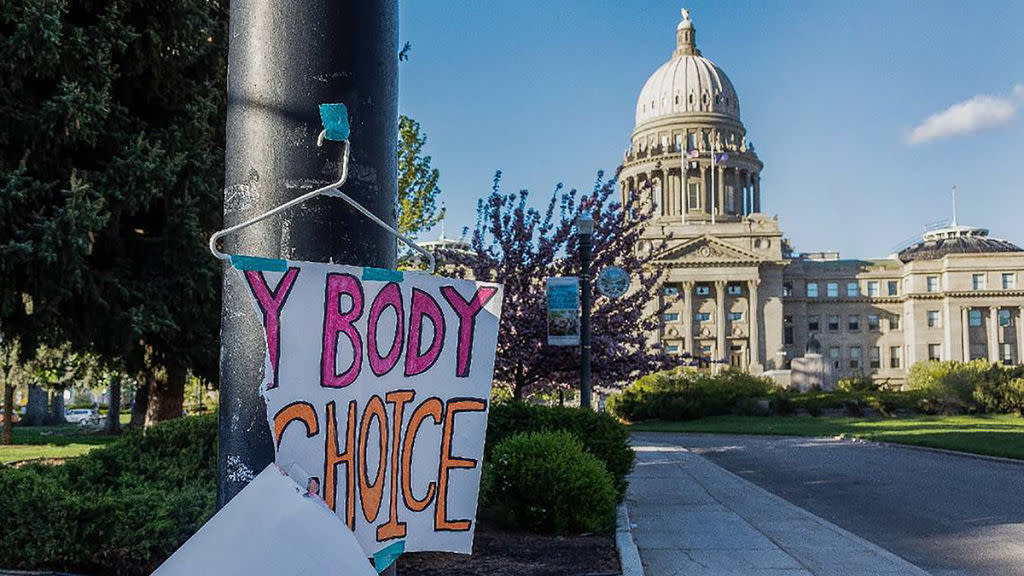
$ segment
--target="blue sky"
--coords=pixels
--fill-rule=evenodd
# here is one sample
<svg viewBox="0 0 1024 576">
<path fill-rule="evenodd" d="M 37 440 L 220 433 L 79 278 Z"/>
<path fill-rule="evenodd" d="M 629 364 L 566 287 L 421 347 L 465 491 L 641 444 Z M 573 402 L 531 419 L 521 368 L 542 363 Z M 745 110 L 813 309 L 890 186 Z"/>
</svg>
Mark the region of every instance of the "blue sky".
<svg viewBox="0 0 1024 576">
<path fill-rule="evenodd" d="M 921 232 L 925 224 L 950 217 L 950 186 L 959 185 L 959 222 L 989 228 L 992 234 L 1024 245 L 1024 42 L 1024 2 L 881 2 L 719 2 L 688 0 L 700 50 L 728 74 L 739 94 L 743 122 L 765 165 L 762 175 L 762 212 L 779 215 L 783 230 L 798 251 L 840 250 L 844 257 L 879 257 Z M 441 174 L 442 199 L 448 208 L 447 235 L 474 223 L 476 200 L 489 191 L 494 170 L 502 170 L 505 191 L 526 188 L 545 199 L 556 183 L 589 190 L 598 168 L 614 174 L 633 128 L 636 99 L 647 77 L 671 56 L 680 1 L 556 0 L 404 0 L 400 9 L 400 40 L 413 43 L 410 60 L 400 65 L 400 111 L 419 120 L 428 137 L 427 150 Z"/>
</svg>

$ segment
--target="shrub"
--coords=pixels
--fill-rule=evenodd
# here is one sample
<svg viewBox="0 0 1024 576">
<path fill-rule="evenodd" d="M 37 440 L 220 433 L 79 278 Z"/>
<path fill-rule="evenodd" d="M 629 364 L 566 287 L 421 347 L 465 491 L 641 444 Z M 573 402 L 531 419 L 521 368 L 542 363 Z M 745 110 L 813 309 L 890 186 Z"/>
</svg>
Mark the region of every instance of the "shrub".
<svg viewBox="0 0 1024 576">
<path fill-rule="evenodd" d="M 531 405 L 520 402 L 493 403 L 488 418 L 485 457 L 485 461 L 490 458 L 494 448 L 504 439 L 516 433 L 565 430 L 572 433 L 580 440 L 587 451 L 602 461 L 612 476 L 617 495 L 620 501 L 628 485 L 626 478 L 633 467 L 636 456 L 629 445 L 629 432 L 627 427 L 608 414 L 596 413 L 588 409 Z"/>
<path fill-rule="evenodd" d="M 922 408 L 929 412 L 950 412 L 975 410 L 978 406 L 974 394 L 975 388 L 986 379 L 992 377 L 999 379 L 1001 369 L 997 366 L 993 366 L 984 360 L 975 360 L 968 362 L 948 361 L 934 362 L 920 362 L 913 365 L 908 375 L 907 388 L 922 392 Z"/>
<path fill-rule="evenodd" d="M 1010 413 L 1015 412 L 1024 417 L 1024 378 L 1017 377 L 1006 380 L 987 379 L 979 384 L 974 391 L 974 399 L 982 409 L 988 412 Z"/>
<path fill-rule="evenodd" d="M 6 519 L 0 534 L 0 556 L 8 568 L 41 569 L 122 575 L 149 574 L 213 514 L 216 500 L 216 415 L 173 420 L 145 431 L 133 431 L 104 447 L 59 466 L 32 465 L 19 469 L 0 469 L 0 518 Z"/>
<path fill-rule="evenodd" d="M 681 369 L 655 373 L 641 378 L 609 400 L 608 407 L 618 416 L 630 421 L 655 419 L 664 420 L 683 420 L 730 413 L 737 409 L 741 399 L 768 397 L 775 390 L 775 386 L 769 379 L 752 376 L 741 372 L 728 370 L 715 376 L 690 370 Z"/>
<path fill-rule="evenodd" d="M 840 392 L 851 393 L 862 393 L 873 392 L 879 390 L 879 385 L 874 382 L 870 376 L 857 376 L 840 379 L 837 384 L 837 388 Z"/>
<path fill-rule="evenodd" d="M 493 447 L 492 457 L 485 465 L 483 479 L 483 495 L 498 522 L 507 527 L 556 534 L 609 531 L 615 526 L 616 495 L 612 477 L 598 459 L 587 451 L 575 436 L 564 430 L 513 434 Z"/>
</svg>

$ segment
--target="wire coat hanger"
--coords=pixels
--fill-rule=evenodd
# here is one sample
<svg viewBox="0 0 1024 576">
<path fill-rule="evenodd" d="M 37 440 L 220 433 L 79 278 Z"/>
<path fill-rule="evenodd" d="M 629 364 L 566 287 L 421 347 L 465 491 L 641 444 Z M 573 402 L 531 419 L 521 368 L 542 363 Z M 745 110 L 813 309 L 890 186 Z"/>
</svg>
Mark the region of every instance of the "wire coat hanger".
<svg viewBox="0 0 1024 576">
<path fill-rule="evenodd" d="M 218 240 L 320 195 L 340 198 L 376 224 L 387 231 L 410 248 L 428 259 L 428 274 L 435 274 L 436 262 L 434 255 L 417 244 L 412 240 L 399 232 L 349 196 L 340 190 L 347 180 L 351 145 L 348 138 L 349 132 L 347 111 L 344 104 L 320 104 L 320 113 L 325 128 L 317 135 L 317 146 L 321 148 L 325 139 L 340 141 L 344 146 L 341 173 L 337 181 L 299 196 L 274 208 L 242 222 L 214 233 L 210 238 L 208 246 L 211 253 L 220 260 L 231 260 L 231 255 L 220 251 L 217 247 Z"/>
</svg>

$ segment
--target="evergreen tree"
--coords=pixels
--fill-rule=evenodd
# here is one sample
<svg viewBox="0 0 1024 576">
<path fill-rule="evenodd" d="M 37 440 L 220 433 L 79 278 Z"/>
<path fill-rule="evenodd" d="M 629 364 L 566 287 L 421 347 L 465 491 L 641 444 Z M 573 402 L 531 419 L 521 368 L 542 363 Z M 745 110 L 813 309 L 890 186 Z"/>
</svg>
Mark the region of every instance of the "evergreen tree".
<svg viewBox="0 0 1024 576">
<path fill-rule="evenodd" d="M 218 352 L 220 264 L 205 251 L 205 239 L 219 226 L 222 189 L 226 58 L 226 2 L 215 0 L 181 0 L 171 3 L 122 0 L 98 3 L 81 0 L 1 0 L 0 5 L 0 325 L 8 336 L 20 338 L 24 351 L 30 355 L 39 341 L 71 341 L 78 350 L 93 350 L 148 375 L 152 421 L 180 415 L 186 370 L 214 379 Z"/>
</svg>

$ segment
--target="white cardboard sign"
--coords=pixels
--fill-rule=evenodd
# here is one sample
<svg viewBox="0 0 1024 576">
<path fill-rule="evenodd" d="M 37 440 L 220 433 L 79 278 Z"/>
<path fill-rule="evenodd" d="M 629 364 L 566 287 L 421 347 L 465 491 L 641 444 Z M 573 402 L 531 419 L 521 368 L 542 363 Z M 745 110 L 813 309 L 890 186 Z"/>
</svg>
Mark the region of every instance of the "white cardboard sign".
<svg viewBox="0 0 1024 576">
<path fill-rule="evenodd" d="M 406 551 L 447 551 L 470 553 L 471 549 L 502 296 L 501 285 L 386 270 L 293 261 L 271 261 L 273 270 L 239 270 L 266 333 L 267 351 L 262 392 L 267 404 L 268 421 L 276 444 L 276 463 L 286 470 L 302 470 L 310 476 L 300 483 L 319 495 L 353 531 L 367 556 L 402 539 Z"/>
</svg>

